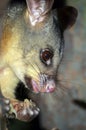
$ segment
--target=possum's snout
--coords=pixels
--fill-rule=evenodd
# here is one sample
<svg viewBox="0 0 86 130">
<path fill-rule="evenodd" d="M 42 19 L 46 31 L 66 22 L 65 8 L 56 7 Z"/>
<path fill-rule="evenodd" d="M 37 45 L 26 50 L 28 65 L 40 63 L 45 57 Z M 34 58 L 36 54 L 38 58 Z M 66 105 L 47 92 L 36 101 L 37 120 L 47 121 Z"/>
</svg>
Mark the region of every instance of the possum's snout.
<svg viewBox="0 0 86 130">
<path fill-rule="evenodd" d="M 45 75 L 47 74 L 40 74 L 39 76 L 39 80 L 38 81 L 33 79 L 34 78 L 28 78 L 26 75 L 25 79 L 27 87 L 36 93 L 40 93 L 38 92 L 45 93 L 50 93 L 54 91 L 56 87 L 55 81 L 53 77 L 51 76 Z"/>
</svg>

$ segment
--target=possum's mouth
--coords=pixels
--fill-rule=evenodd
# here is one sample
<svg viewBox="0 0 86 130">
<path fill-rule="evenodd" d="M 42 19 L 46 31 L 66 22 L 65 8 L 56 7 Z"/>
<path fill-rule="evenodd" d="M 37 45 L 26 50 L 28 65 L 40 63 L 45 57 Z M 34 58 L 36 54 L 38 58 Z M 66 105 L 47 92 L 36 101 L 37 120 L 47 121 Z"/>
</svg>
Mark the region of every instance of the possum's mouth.
<svg viewBox="0 0 86 130">
<path fill-rule="evenodd" d="M 48 76 L 44 74 L 43 74 L 39 76 L 39 81 L 34 80 L 36 79 L 30 78 L 29 79 L 26 75 L 25 78 L 26 84 L 28 88 L 32 90 L 32 91 L 36 93 L 41 93 L 39 92 L 44 93 L 50 93 L 55 91 L 56 86 L 55 81 L 52 77 L 53 76 Z"/>
</svg>

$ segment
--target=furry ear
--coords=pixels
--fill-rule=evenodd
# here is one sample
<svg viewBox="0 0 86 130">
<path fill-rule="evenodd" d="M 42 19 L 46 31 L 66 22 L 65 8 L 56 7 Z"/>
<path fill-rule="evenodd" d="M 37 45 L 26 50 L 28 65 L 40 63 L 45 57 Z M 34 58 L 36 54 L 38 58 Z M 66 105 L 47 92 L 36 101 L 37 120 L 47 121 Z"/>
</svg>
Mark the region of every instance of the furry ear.
<svg viewBox="0 0 86 130">
<path fill-rule="evenodd" d="M 73 8 L 75 7 L 68 6 L 66 6 L 60 9 L 58 9 L 58 15 L 60 24 L 63 31 L 67 28 L 69 28 L 75 23 L 78 13 L 77 9 Z"/>
<path fill-rule="evenodd" d="M 30 18 L 31 23 L 34 27 L 35 24 L 40 22 L 43 21 L 46 15 L 51 9 L 53 5 L 54 0 L 26 0 L 27 5 Z"/>
</svg>

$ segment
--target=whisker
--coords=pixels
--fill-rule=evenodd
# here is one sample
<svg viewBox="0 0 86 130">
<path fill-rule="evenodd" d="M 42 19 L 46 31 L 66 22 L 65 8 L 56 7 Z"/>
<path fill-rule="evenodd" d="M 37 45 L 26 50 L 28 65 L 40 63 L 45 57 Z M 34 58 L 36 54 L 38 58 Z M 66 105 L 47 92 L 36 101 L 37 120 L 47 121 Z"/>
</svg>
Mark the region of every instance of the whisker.
<svg viewBox="0 0 86 130">
<path fill-rule="evenodd" d="M 35 68 L 35 65 L 33 65 L 31 62 L 30 63 L 36 72 L 39 74 L 40 70 L 39 71 Z M 37 66 L 38 67 L 38 66 Z M 38 68 L 39 69 L 39 68 Z"/>
<path fill-rule="evenodd" d="M 70 83 L 68 84 L 72 85 L 72 88 L 74 84 L 75 86 L 75 84 L 79 86 L 79 87 L 84 85 L 81 84 L 81 83 L 74 81 L 70 81 L 70 79 L 58 79 L 58 82 L 61 83 Z"/>
<path fill-rule="evenodd" d="M 61 90 L 57 89 L 56 90 L 55 94 L 54 92 L 53 95 L 54 97 L 59 99 L 62 98 L 63 94 Z"/>
<path fill-rule="evenodd" d="M 72 91 L 73 89 L 73 88 L 68 86 L 69 85 L 65 85 L 64 82 L 62 84 L 61 80 L 58 80 L 56 88 L 56 90 L 53 95 L 57 96 L 58 98 L 62 98 L 61 97 L 69 95 L 72 96 L 72 92 L 74 91 Z M 67 82 L 67 81 L 66 80 L 66 82 Z M 76 89 L 74 89 L 74 90 L 75 90 Z"/>
<path fill-rule="evenodd" d="M 60 98 L 64 96 L 65 95 L 65 91 L 64 91 L 60 88 L 56 88 L 56 92 L 58 96 L 58 98 Z M 67 92 L 66 91 L 66 93 L 67 93 Z"/>
<path fill-rule="evenodd" d="M 38 75 L 39 75 L 40 71 L 39 73 L 38 71 L 35 67 L 35 65 L 33 65 L 30 61 L 29 63 L 31 66 L 35 71 L 35 73 L 32 71 L 31 73 L 36 76 Z M 29 72 L 29 70 L 26 71 Z M 37 75 L 36 74 L 37 72 Z"/>
<path fill-rule="evenodd" d="M 38 76 L 32 72 L 32 75 L 34 75 L 35 79 L 37 82 L 40 82 L 39 78 L 36 78 Z M 28 70 L 27 72 L 29 72 Z M 30 74 L 30 76 L 31 76 L 31 75 Z"/>
<path fill-rule="evenodd" d="M 42 73 L 41 70 L 38 65 L 36 61 L 34 61 L 40 72 L 41 73 Z"/>
</svg>

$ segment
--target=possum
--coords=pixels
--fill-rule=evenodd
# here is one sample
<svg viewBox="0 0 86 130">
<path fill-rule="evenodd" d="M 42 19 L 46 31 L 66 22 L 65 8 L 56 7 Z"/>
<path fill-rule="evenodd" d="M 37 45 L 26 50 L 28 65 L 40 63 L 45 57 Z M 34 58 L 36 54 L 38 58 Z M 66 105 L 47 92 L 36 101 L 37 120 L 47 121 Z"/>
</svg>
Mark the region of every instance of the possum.
<svg viewBox="0 0 86 130">
<path fill-rule="evenodd" d="M 64 43 L 63 32 L 64 32 L 66 28 L 70 27 L 75 23 L 77 15 L 77 10 L 73 7 L 68 6 L 61 9 L 52 9 L 53 4 L 55 0 L 26 0 L 26 4 L 21 3 L 17 3 L 11 4 L 9 6 L 3 17 L 2 34 L 1 32 L 0 41 L 0 88 L 2 93 L 4 97 L 10 100 L 11 105 L 13 105 L 15 101 L 20 107 L 19 103 L 20 104 L 25 104 L 26 99 L 30 99 L 29 98 L 29 93 L 37 94 L 42 93 L 51 93 L 55 91 L 58 83 L 57 82 L 57 78 L 58 68 L 62 59 L 64 51 Z M 28 106 L 32 113 L 33 111 L 32 117 L 30 112 L 26 112 L 26 114 L 29 113 L 29 118 L 28 116 L 27 120 L 30 120 L 37 115 L 38 115 L 39 111 L 39 109 L 35 106 L 37 105 L 32 105 L 32 109 Z M 18 116 L 17 118 L 21 120 L 26 120 Z M 22 103 L 19 102 L 22 101 Z M 32 101 L 31 104 L 33 104 Z M 30 102 L 29 100 L 27 101 Z"/>
</svg>

